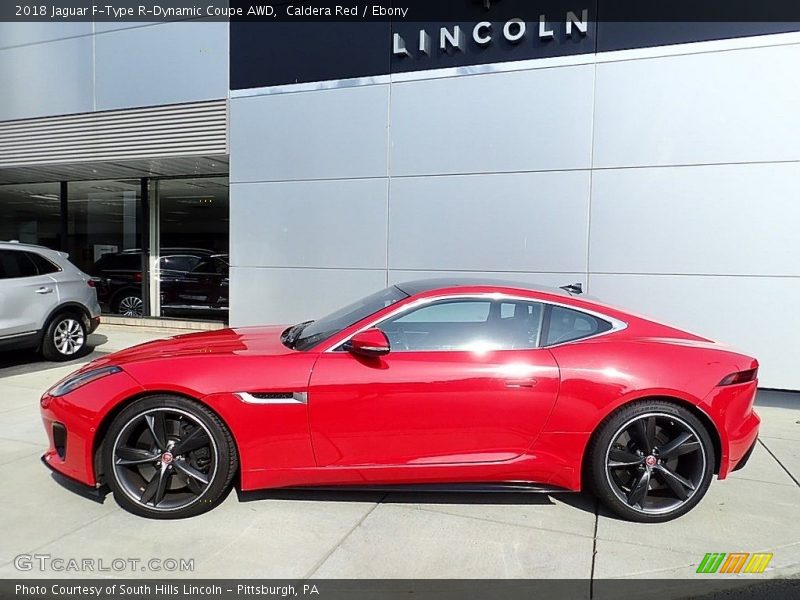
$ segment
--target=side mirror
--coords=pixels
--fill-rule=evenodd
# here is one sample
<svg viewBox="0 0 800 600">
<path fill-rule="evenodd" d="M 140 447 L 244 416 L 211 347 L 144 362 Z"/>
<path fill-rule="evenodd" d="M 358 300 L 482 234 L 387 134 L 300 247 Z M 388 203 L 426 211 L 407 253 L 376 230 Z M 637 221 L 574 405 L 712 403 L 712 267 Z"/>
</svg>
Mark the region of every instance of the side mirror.
<svg viewBox="0 0 800 600">
<path fill-rule="evenodd" d="M 388 339 L 381 329 L 371 328 L 356 334 L 342 346 L 345 350 L 353 354 L 369 357 L 376 357 L 385 355 L 390 352 L 390 344 Z"/>
</svg>

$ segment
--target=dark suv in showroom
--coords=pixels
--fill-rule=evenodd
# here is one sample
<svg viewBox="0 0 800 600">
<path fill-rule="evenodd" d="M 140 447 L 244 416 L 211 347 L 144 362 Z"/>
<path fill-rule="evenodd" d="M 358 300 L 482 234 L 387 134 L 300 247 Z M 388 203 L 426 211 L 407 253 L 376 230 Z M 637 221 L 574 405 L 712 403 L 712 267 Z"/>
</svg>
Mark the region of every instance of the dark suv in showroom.
<svg viewBox="0 0 800 600">
<path fill-rule="evenodd" d="M 156 275 L 160 282 L 161 309 L 164 316 L 182 316 L 227 319 L 228 306 L 229 266 L 228 255 L 198 248 L 162 248 Z M 130 317 L 140 317 L 143 313 L 141 254 L 138 248 L 100 256 L 91 271 L 96 283 L 99 301 L 106 312 Z"/>
</svg>

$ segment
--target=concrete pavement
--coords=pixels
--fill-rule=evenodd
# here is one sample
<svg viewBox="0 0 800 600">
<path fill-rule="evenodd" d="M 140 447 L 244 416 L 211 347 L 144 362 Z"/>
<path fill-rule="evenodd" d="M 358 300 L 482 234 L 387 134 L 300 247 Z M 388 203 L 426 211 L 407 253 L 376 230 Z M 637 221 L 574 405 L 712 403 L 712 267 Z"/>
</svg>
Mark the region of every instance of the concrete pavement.
<svg viewBox="0 0 800 600">
<path fill-rule="evenodd" d="M 124 559 L 194 559 L 193 572 L 147 572 L 149 577 L 368 578 L 655 578 L 659 587 L 680 589 L 683 578 L 715 577 L 694 572 L 706 552 L 774 552 L 774 557 L 764 578 L 800 574 L 800 394 L 759 392 L 758 405 L 763 421 L 762 436 L 749 465 L 725 482 L 716 482 L 698 507 L 680 520 L 658 525 L 629 524 L 605 513 L 591 496 L 580 494 L 529 495 L 521 494 L 403 494 L 399 493 L 270 491 L 241 495 L 233 493 L 213 512 L 185 521 L 156 521 L 137 518 L 119 509 L 110 495 L 101 503 L 66 490 L 38 461 L 47 441 L 38 414 L 38 398 L 44 389 L 92 357 L 150 339 L 184 332 L 103 325 L 92 338 L 98 345 L 92 356 L 68 364 L 45 363 L 24 354 L 0 355 L 0 545 L 0 578 L 114 576 L 143 575 L 132 569 L 94 573 L 18 570 L 13 563 L 16 555 L 39 553 L 61 558 Z"/>
</svg>

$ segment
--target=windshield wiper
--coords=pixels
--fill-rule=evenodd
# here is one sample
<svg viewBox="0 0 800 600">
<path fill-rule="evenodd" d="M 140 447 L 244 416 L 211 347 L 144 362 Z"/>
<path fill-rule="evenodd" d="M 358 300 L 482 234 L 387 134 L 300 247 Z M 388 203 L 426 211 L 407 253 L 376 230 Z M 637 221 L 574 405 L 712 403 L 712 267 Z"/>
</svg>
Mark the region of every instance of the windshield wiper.
<svg viewBox="0 0 800 600">
<path fill-rule="evenodd" d="M 283 340 L 284 344 L 293 349 L 295 344 L 299 336 L 307 325 L 313 322 L 312 320 L 299 323 L 291 327 L 284 333 Z"/>
</svg>

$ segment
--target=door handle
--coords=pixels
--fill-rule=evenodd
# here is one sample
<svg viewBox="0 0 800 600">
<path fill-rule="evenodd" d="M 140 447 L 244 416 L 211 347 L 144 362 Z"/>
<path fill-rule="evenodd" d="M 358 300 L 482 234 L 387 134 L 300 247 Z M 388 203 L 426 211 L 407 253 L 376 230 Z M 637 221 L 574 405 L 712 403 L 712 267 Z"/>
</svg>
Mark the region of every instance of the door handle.
<svg viewBox="0 0 800 600">
<path fill-rule="evenodd" d="M 45 287 L 39 287 L 35 292 L 35 293 L 40 294 L 48 294 L 54 292 L 53 288 Z"/>
<path fill-rule="evenodd" d="M 506 387 L 513 388 L 532 388 L 536 386 L 537 382 L 536 378 L 511 378 L 505 380 Z"/>
</svg>

